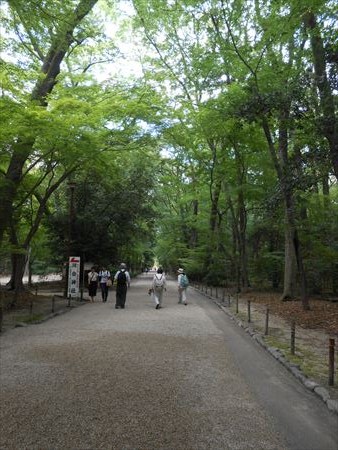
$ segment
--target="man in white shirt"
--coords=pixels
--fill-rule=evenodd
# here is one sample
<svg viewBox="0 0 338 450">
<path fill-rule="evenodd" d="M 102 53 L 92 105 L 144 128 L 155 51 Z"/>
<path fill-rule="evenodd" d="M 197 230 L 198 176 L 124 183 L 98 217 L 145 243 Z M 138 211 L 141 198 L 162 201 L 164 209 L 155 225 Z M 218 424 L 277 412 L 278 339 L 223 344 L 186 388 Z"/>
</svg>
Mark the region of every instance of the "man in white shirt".
<svg viewBox="0 0 338 450">
<path fill-rule="evenodd" d="M 105 302 L 107 301 L 108 293 L 108 289 L 107 282 L 109 278 L 110 280 L 111 275 L 109 271 L 104 267 L 103 266 L 101 270 L 99 273 L 100 285 L 101 289 L 102 301 Z"/>
</svg>

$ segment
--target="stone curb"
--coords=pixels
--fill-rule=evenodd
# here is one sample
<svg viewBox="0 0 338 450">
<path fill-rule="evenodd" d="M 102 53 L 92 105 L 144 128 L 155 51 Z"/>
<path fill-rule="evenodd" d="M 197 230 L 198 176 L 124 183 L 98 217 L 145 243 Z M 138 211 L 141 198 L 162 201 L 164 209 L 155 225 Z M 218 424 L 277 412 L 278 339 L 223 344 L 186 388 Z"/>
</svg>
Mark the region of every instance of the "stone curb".
<svg viewBox="0 0 338 450">
<path fill-rule="evenodd" d="M 270 347 L 266 344 L 263 338 L 263 335 L 254 330 L 253 328 L 243 323 L 244 322 L 235 316 L 221 303 L 215 298 L 200 291 L 196 288 L 194 288 L 197 292 L 213 301 L 224 313 L 255 340 L 259 344 L 266 350 L 279 362 L 288 370 L 292 373 L 292 375 L 300 381 L 305 387 L 307 389 L 315 393 L 326 405 L 329 410 L 338 416 L 338 401 L 331 399 L 328 391 L 316 382 L 310 379 L 304 374 L 301 371 L 299 366 L 288 361 L 283 354 L 278 348 Z"/>
</svg>

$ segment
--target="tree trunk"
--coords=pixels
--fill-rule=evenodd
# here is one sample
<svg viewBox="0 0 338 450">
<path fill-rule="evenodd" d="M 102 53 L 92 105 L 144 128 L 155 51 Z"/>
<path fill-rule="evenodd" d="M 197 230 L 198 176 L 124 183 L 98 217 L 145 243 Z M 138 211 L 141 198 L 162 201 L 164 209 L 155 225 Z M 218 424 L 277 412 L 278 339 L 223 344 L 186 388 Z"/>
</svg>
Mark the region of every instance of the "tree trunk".
<svg viewBox="0 0 338 450">
<path fill-rule="evenodd" d="M 310 34 L 310 39 L 314 65 L 316 84 L 319 92 L 320 100 L 320 104 L 322 111 L 322 116 L 320 120 L 323 133 L 329 144 L 331 160 L 335 176 L 338 180 L 338 122 L 336 117 L 334 97 L 327 75 L 325 53 L 325 49 L 319 28 L 317 24 L 316 18 L 313 12 L 308 10 L 304 16 L 304 23 Z"/>
<path fill-rule="evenodd" d="M 238 196 L 238 232 L 238 238 L 239 260 L 240 264 L 241 284 L 242 287 L 245 288 L 249 287 L 248 260 L 247 255 L 246 235 L 247 219 L 247 215 L 242 187 L 241 186 Z"/>
<path fill-rule="evenodd" d="M 237 292 L 241 292 L 241 269 L 240 252 L 239 245 L 240 239 L 239 234 L 240 234 L 237 215 L 236 214 L 233 205 L 231 198 L 228 199 L 229 207 L 233 219 L 232 224 L 232 242 L 233 266 L 232 273 L 229 278 L 233 280 L 233 274 L 235 274 Z"/>
<path fill-rule="evenodd" d="M 197 226 L 193 226 L 191 230 L 191 235 L 189 243 L 190 244 L 190 248 L 196 248 L 198 241 L 198 233 L 196 227 Z M 199 205 L 198 200 L 193 200 L 192 204 L 193 208 L 193 214 L 195 217 L 197 222 L 198 213 L 199 209 Z"/>
<path fill-rule="evenodd" d="M 289 223 L 286 212 L 285 215 L 285 253 L 284 272 L 284 276 L 283 293 L 281 299 L 284 301 L 295 299 L 296 293 L 297 279 L 296 275 L 297 271 L 297 264 L 294 245 L 294 231 L 292 227 Z"/>
<path fill-rule="evenodd" d="M 211 199 L 210 223 L 210 230 L 212 234 L 216 231 L 217 227 L 218 209 L 218 204 L 221 191 L 221 181 L 217 181 L 214 191 L 212 192 Z"/>
<path fill-rule="evenodd" d="M 281 279 L 281 274 L 279 268 L 277 264 L 273 264 L 272 266 L 271 279 L 272 287 L 275 291 L 276 290 L 280 287 L 279 286 Z M 271 254 L 277 250 L 279 250 L 280 246 L 277 240 L 276 236 L 272 230 L 269 235 L 269 251 Z"/>
<path fill-rule="evenodd" d="M 233 265 L 234 265 L 233 269 L 233 273 L 231 276 L 230 274 L 230 279 L 233 280 L 233 275 L 235 273 L 236 289 L 237 293 L 241 292 L 241 281 L 240 264 L 239 260 L 238 241 L 239 241 L 238 236 L 238 232 L 237 225 L 234 220 L 232 228 L 233 230 Z"/>
<path fill-rule="evenodd" d="M 265 116 L 262 120 L 263 128 L 266 137 L 271 157 L 274 164 L 284 198 L 285 210 L 285 242 L 286 246 L 285 251 L 285 262 L 284 289 L 282 297 L 285 300 L 294 297 L 294 280 L 297 274 L 295 267 L 297 267 L 299 272 L 301 287 L 301 298 L 304 311 L 310 309 L 306 286 L 306 279 L 296 224 L 294 202 L 288 165 L 287 146 L 288 148 L 287 131 L 288 110 L 281 111 L 280 119 L 279 142 L 278 151 L 279 149 L 279 160 L 278 158 L 272 138 L 268 122 Z M 295 258 L 297 265 L 293 264 Z M 293 269 L 296 272 L 292 273 Z"/>
<path fill-rule="evenodd" d="M 304 267 L 303 262 L 297 228 L 295 222 L 295 216 L 293 198 L 291 193 L 289 189 L 284 185 L 284 190 L 286 209 L 286 227 L 289 232 L 288 240 L 288 244 L 290 247 L 290 261 L 291 263 L 291 258 L 295 258 L 296 260 L 298 272 L 300 280 L 300 292 L 302 304 L 304 310 L 310 310 L 308 295 L 307 297 L 307 285 L 305 271 Z M 282 300 L 286 300 L 290 299 L 290 296 L 285 296 L 286 292 L 283 292 Z M 292 278 L 290 275 L 290 282 L 292 282 Z M 292 295 L 295 295 L 294 291 Z"/>
<path fill-rule="evenodd" d="M 23 278 L 25 270 L 27 260 L 27 256 L 26 254 L 21 252 L 13 255 L 12 256 L 15 260 L 15 268 L 14 272 L 12 269 L 12 271 L 14 282 L 14 290 L 17 292 L 24 290 Z M 24 250 L 26 249 L 21 249 Z"/>
<path fill-rule="evenodd" d="M 237 177 L 238 194 L 237 197 L 237 211 L 235 219 L 237 223 L 236 226 L 238 231 L 237 233 L 239 257 L 239 263 L 240 281 L 241 287 L 245 288 L 249 287 L 249 277 L 248 268 L 247 247 L 246 242 L 247 214 L 243 188 L 246 178 L 246 168 L 243 159 L 243 157 L 236 143 L 233 143 L 235 153 Z"/>
<path fill-rule="evenodd" d="M 20 142 L 13 146 L 13 154 L 6 173 L 4 180 L 0 185 L 0 246 L 3 239 L 4 232 L 8 227 L 11 221 L 13 204 L 16 194 L 17 189 L 21 181 L 23 168 L 26 161 L 32 149 L 33 141 L 26 142 Z"/>
</svg>

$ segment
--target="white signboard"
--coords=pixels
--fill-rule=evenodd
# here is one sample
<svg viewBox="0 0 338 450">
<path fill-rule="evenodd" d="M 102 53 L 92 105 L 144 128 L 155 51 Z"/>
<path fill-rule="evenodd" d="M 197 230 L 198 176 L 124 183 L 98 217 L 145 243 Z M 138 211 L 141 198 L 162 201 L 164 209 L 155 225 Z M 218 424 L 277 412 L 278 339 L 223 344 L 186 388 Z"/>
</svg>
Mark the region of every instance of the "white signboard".
<svg viewBox="0 0 338 450">
<path fill-rule="evenodd" d="M 71 256 L 70 258 L 69 256 L 69 266 L 68 287 L 68 297 L 79 297 L 80 265 L 80 257 L 75 256 Z"/>
</svg>

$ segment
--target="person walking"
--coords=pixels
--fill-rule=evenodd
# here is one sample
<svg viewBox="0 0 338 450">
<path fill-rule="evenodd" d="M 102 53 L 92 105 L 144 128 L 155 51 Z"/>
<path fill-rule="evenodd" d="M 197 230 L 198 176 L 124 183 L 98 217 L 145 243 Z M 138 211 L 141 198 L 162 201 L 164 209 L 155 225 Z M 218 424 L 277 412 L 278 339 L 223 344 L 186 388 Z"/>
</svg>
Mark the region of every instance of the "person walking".
<svg viewBox="0 0 338 450">
<path fill-rule="evenodd" d="M 163 294 L 165 290 L 166 292 L 166 278 L 162 268 L 160 267 L 159 267 L 154 275 L 152 285 L 152 289 L 153 297 L 155 301 L 155 309 L 159 309 L 162 308 L 162 304 Z"/>
<path fill-rule="evenodd" d="M 96 271 L 94 267 L 93 266 L 88 274 L 88 286 L 89 296 L 91 300 L 92 303 L 94 303 L 96 294 L 97 294 L 97 290 L 99 275 Z"/>
<path fill-rule="evenodd" d="M 127 288 L 130 287 L 130 276 L 125 263 L 121 263 L 120 268 L 116 273 L 114 277 L 114 281 L 116 282 L 116 300 L 115 309 L 120 309 L 118 308 L 124 309 L 126 300 Z"/>
<path fill-rule="evenodd" d="M 187 305 L 187 298 L 186 294 L 188 285 L 189 285 L 189 281 L 187 276 L 183 268 L 179 268 L 177 272 L 178 274 L 178 280 L 177 278 L 178 284 L 178 295 L 179 299 L 178 303 L 181 304 Z"/>
<path fill-rule="evenodd" d="M 108 297 L 108 287 L 107 283 L 111 276 L 110 272 L 103 266 L 100 272 L 99 273 L 100 284 L 102 299 L 103 302 L 106 302 Z"/>
</svg>

